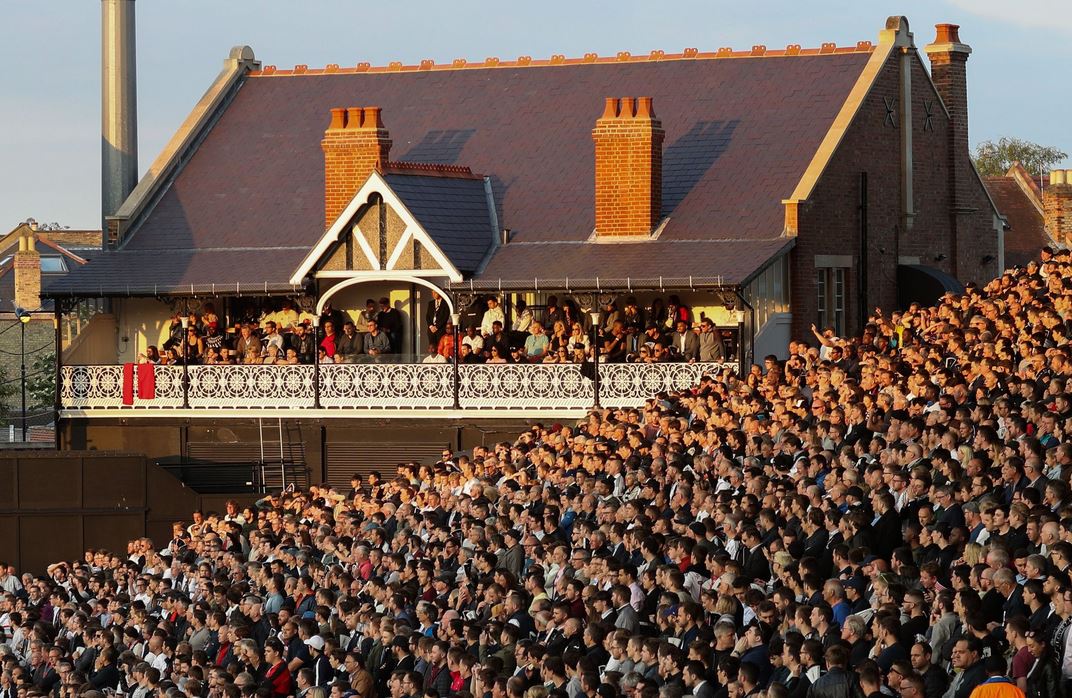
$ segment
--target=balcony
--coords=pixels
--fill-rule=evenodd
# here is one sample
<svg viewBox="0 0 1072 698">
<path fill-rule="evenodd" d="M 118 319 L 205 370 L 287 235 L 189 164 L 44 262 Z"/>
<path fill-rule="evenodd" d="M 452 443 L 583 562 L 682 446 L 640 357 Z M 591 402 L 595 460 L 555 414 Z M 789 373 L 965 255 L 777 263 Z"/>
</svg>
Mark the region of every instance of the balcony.
<svg viewBox="0 0 1072 698">
<path fill-rule="evenodd" d="M 580 364 L 464 364 L 458 367 L 457 403 L 455 399 L 455 367 L 449 364 L 388 363 L 361 363 L 312 366 L 232 365 L 206 366 L 155 366 L 153 397 L 139 396 L 137 378 L 125 385 L 123 365 L 74 365 L 61 368 L 60 399 L 62 416 L 209 416 L 306 416 L 381 416 L 388 414 L 412 416 L 529 416 L 566 417 L 581 416 L 595 404 L 594 382 L 583 375 Z M 703 375 L 737 369 L 736 363 L 669 363 L 661 364 L 600 364 L 599 399 L 604 407 L 637 407 L 658 392 L 684 389 L 696 384 Z M 184 374 L 189 382 L 184 391 Z"/>
</svg>

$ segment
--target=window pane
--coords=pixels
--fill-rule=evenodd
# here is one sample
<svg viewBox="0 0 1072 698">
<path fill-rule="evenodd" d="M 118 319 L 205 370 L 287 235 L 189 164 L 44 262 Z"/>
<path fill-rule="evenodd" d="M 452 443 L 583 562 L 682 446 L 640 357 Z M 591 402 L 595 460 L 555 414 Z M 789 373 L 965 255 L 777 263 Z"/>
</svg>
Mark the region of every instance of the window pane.
<svg viewBox="0 0 1072 698">
<path fill-rule="evenodd" d="M 827 269 L 817 269 L 816 274 L 817 302 L 817 323 L 820 329 L 826 327 L 827 323 Z"/>
<path fill-rule="evenodd" d="M 845 268 L 837 268 L 832 270 L 834 275 L 833 316 L 835 326 L 835 330 L 838 335 L 842 335 L 844 331 L 845 313 Z"/>
<path fill-rule="evenodd" d="M 58 257 L 48 256 L 40 258 L 40 266 L 42 273 L 62 273 L 68 271 L 63 259 Z"/>
</svg>

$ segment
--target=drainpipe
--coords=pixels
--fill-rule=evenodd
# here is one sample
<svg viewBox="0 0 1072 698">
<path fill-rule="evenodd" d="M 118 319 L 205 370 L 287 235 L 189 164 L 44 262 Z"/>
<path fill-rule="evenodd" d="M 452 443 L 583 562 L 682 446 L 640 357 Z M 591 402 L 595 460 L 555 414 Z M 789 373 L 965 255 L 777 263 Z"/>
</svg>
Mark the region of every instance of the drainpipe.
<svg viewBox="0 0 1072 698">
<path fill-rule="evenodd" d="M 747 309 L 750 314 L 751 324 L 749 332 L 748 353 L 747 358 L 744 349 L 744 342 L 743 315 L 739 316 L 739 335 L 738 345 L 739 377 L 743 378 L 747 374 L 747 370 L 752 362 L 752 356 L 754 352 L 754 348 L 756 316 L 755 310 L 747 300 L 743 294 L 741 287 L 734 287 L 734 293 L 740 301 Z"/>
</svg>

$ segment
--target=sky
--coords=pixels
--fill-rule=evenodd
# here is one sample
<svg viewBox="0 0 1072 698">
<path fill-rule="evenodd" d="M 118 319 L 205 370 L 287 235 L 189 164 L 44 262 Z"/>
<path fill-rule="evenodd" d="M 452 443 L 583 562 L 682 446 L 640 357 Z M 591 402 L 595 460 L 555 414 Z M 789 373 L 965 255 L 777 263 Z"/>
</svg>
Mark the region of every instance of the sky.
<svg viewBox="0 0 1072 698">
<path fill-rule="evenodd" d="M 752 45 L 816 47 L 827 41 L 850 46 L 863 39 L 876 42 L 888 14 L 906 15 L 919 49 L 934 39 L 934 23 L 959 23 L 961 40 L 974 48 L 968 66 L 971 143 L 1011 135 L 1072 152 L 1072 90 L 1054 79 L 1072 62 L 1072 2 L 1059 0 L 905 0 L 895 3 L 872 0 L 757 0 L 751 3 L 723 0 L 542 0 L 538 2 L 435 1 L 371 2 L 312 0 L 138 0 L 137 15 L 139 166 L 143 174 L 214 78 L 233 45 L 249 44 L 261 62 L 278 66 L 403 62 L 410 65 L 428 57 L 441 64 L 459 56 L 478 61 L 493 55 L 508 61 L 520 56 L 646 53 L 656 48 L 675 53 L 687 47 L 749 49 Z M 0 229 L 9 229 L 29 217 L 76 228 L 100 226 L 100 6 L 95 0 L 1 0 L 0 17 L 6 29 L 0 48 L 0 213 Z"/>
</svg>

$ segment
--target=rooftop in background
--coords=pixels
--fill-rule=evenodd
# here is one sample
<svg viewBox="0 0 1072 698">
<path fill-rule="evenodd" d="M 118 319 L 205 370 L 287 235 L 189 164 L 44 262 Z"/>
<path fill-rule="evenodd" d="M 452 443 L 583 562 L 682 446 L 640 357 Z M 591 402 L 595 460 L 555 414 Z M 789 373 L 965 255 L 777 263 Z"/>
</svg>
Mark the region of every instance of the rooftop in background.
<svg viewBox="0 0 1072 698">
<path fill-rule="evenodd" d="M 44 239 L 67 250 L 100 250 L 102 246 L 102 230 L 85 230 L 65 228 L 38 227 L 35 232 L 36 237 L 40 240 Z M 19 224 L 11 231 L 0 238 L 0 254 L 6 255 L 11 247 L 17 245 L 18 238 L 26 231 L 34 230 L 30 223 L 24 222 Z"/>
<path fill-rule="evenodd" d="M 1055 242 L 1046 230 L 1042 199 L 1043 179 L 1029 172 L 1017 161 L 1005 175 L 985 177 L 984 182 L 998 209 L 1006 221 L 1007 227 L 1004 240 L 1006 264 L 1020 266 L 1037 259 L 1042 248 Z"/>
<path fill-rule="evenodd" d="M 13 260 L 21 236 L 32 232 L 35 239 L 40 257 L 42 290 L 46 290 L 52 282 L 64 277 L 71 270 L 87 263 L 89 258 L 100 253 L 103 233 L 99 230 L 35 229 L 29 224 L 24 222 L 16 226 L 12 231 L 0 238 L 0 314 L 10 314 L 14 311 L 15 288 Z M 45 298 L 41 302 L 41 311 L 52 312 L 53 300 Z"/>
</svg>

